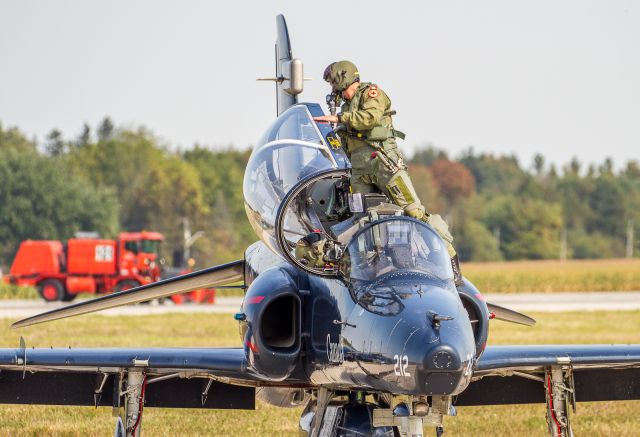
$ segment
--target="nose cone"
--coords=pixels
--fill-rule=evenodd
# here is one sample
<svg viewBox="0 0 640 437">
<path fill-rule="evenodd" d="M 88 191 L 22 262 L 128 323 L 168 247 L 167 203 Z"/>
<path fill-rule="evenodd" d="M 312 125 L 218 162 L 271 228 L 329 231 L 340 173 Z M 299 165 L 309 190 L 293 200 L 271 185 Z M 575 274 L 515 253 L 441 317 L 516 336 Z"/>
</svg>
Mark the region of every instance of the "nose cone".
<svg viewBox="0 0 640 437">
<path fill-rule="evenodd" d="M 470 379 L 473 354 L 461 345 L 457 347 L 450 344 L 439 344 L 426 352 L 422 365 L 423 367 L 421 374 L 422 378 L 421 382 L 425 390 L 427 395 L 447 395 L 459 393 L 468 385 Z"/>
<path fill-rule="evenodd" d="M 428 395 L 454 395 L 461 392 L 469 384 L 475 351 L 475 345 L 471 325 L 466 312 L 455 296 L 446 290 L 431 290 L 422 298 L 405 299 L 406 308 L 401 315 L 401 319 L 394 328 L 392 343 L 396 348 L 388 355 L 394 358 L 394 372 L 389 375 L 391 380 L 414 393 Z"/>
<path fill-rule="evenodd" d="M 471 325 L 466 311 L 459 301 L 458 296 L 453 296 L 445 290 L 434 290 L 431 294 L 431 299 L 427 300 L 422 317 L 423 329 L 420 341 L 421 345 L 413 341 L 411 347 L 415 349 L 420 348 L 422 353 L 418 359 L 418 368 L 416 384 L 426 395 L 450 395 L 460 393 L 469 384 L 475 353 L 475 345 Z"/>
<path fill-rule="evenodd" d="M 343 339 L 354 349 L 344 354 L 358 363 L 351 369 L 355 373 L 361 370 L 363 374 L 358 374 L 359 383 L 383 391 L 406 394 L 423 395 L 454 395 L 461 392 L 469 383 L 475 350 L 475 343 L 469 318 L 454 287 L 447 287 L 432 279 L 416 275 L 409 277 L 394 277 L 377 287 L 369 287 L 354 291 L 359 303 L 349 321 L 359 327 L 343 329 Z"/>
<path fill-rule="evenodd" d="M 450 345 L 445 345 L 441 344 L 428 351 L 423 362 L 424 369 L 431 371 L 441 371 L 460 370 L 462 362 L 460 355 L 457 350 Z"/>
<path fill-rule="evenodd" d="M 416 393 L 427 395 L 454 395 L 460 393 L 470 382 L 475 346 L 468 319 L 458 312 L 455 317 L 450 320 L 442 321 L 440 327 L 435 327 L 423 316 L 423 326 L 404 346 L 404 353 L 408 353 L 411 373 L 413 386 Z M 414 359 L 415 367 L 411 370 L 411 363 Z"/>
</svg>

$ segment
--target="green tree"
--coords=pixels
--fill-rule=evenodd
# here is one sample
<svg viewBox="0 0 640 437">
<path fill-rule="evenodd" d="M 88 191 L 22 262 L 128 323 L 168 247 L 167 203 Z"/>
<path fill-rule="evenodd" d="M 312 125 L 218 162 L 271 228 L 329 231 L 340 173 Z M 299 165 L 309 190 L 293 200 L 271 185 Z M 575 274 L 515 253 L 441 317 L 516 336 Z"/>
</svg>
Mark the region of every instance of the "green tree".
<svg viewBox="0 0 640 437">
<path fill-rule="evenodd" d="M 188 218 L 193 225 L 195 230 L 200 230 L 208 213 L 208 209 L 203 199 L 201 182 L 196 170 L 177 156 L 173 155 L 166 158 L 158 163 L 150 172 L 144 185 L 140 185 L 141 192 L 134 193 L 134 197 L 137 201 L 137 206 L 135 210 L 137 219 L 135 229 L 153 229 L 163 233 L 169 246 L 173 248 L 181 248 L 183 244 L 182 218 Z"/>
<path fill-rule="evenodd" d="M 47 136 L 47 139 L 45 147 L 46 152 L 51 156 L 58 156 L 63 155 L 66 151 L 66 146 L 61 132 L 57 129 L 53 129 Z"/>
<path fill-rule="evenodd" d="M 75 172 L 90 181 L 94 187 L 111 187 L 117 194 L 121 207 L 120 224 L 123 229 L 134 231 L 147 229 L 162 232 L 166 239 L 164 247 L 165 255 L 170 255 L 173 250 L 181 250 L 183 245 L 182 218 L 188 218 L 196 231 L 208 225 L 209 208 L 204 199 L 204 192 L 199 172 L 178 154 L 170 152 L 150 133 L 143 128 L 134 131 L 114 128 L 108 136 L 100 133 L 98 143 L 89 143 L 83 147 L 75 149 L 69 154 L 68 159 Z"/>
<path fill-rule="evenodd" d="M 563 220 L 567 228 L 575 230 L 580 229 L 587 229 L 588 225 L 593 219 L 594 212 L 591 207 L 588 200 L 594 189 L 595 184 L 594 179 L 588 176 L 580 177 L 576 172 L 570 172 L 562 178 L 555 181 L 555 200 L 559 202 L 563 208 Z"/>
<path fill-rule="evenodd" d="M 68 239 L 78 231 L 96 231 L 106 237 L 113 237 L 118 229 L 117 215 L 118 209 L 117 200 L 112 190 L 93 187 L 81 178 L 71 173 L 63 160 L 44 157 L 34 152 L 18 152 L 14 150 L 0 150 L 0 246 L 2 250 L 0 254 L 0 262 L 8 264 L 12 258 L 20 242 L 27 239 Z"/>
<path fill-rule="evenodd" d="M 498 246 L 498 242 L 493 234 L 487 228 L 484 224 L 476 220 L 461 221 L 463 222 L 455 228 L 454 244 L 459 255 L 462 261 L 497 261 L 502 260 L 502 255 Z"/>
<path fill-rule="evenodd" d="M 430 145 L 420 146 L 416 148 L 416 151 L 409 161 L 413 164 L 420 164 L 424 165 L 429 166 L 438 160 L 443 159 L 449 159 L 447 153 L 443 150 Z"/>
<path fill-rule="evenodd" d="M 612 258 L 624 252 L 622 241 L 615 241 L 609 236 L 596 232 L 589 234 L 581 229 L 576 229 L 569 233 L 568 238 L 568 244 L 571 249 L 571 258 L 582 259 Z"/>
<path fill-rule="evenodd" d="M 568 165 L 563 168 L 563 169 L 565 176 L 567 175 L 578 176 L 580 172 L 581 168 L 581 164 L 577 157 L 573 157 Z"/>
<path fill-rule="evenodd" d="M 545 160 L 544 156 L 539 153 L 536 153 L 533 158 L 533 167 L 535 172 L 537 176 L 542 176 L 544 172 L 545 166 Z"/>
<path fill-rule="evenodd" d="M 4 129 L 2 124 L 0 121 L 0 151 L 13 150 L 19 152 L 36 152 L 37 148 L 36 143 L 27 139 L 18 128 L 12 127 L 13 128 Z"/>
<path fill-rule="evenodd" d="M 640 256 L 640 166 L 638 161 L 629 161 L 620 175 L 621 182 L 626 195 L 625 199 L 626 203 L 627 219 L 631 221 L 634 226 L 634 257 Z"/>
<path fill-rule="evenodd" d="M 544 259 L 559 258 L 559 247 L 560 233 L 562 226 L 562 211 L 560 205 L 534 199 L 521 199 L 506 195 L 495 198 L 487 207 L 485 222 L 490 229 L 499 229 L 501 241 L 500 249 L 507 260 L 526 259 Z"/>
<path fill-rule="evenodd" d="M 496 157 L 491 154 L 485 154 L 475 155 L 473 149 L 469 149 L 463 154 L 459 160 L 460 163 L 467 167 L 474 177 L 478 191 L 484 194 L 496 195 L 507 192 L 516 194 L 520 189 L 527 176 L 526 172 L 520 168 L 517 158 L 514 156 L 504 156 Z"/>
<path fill-rule="evenodd" d="M 109 139 L 99 141 L 73 151 L 69 154 L 68 159 L 73 171 L 89 181 L 96 187 L 110 187 L 114 189 L 120 202 L 120 222 L 123 229 L 130 230 L 139 230 L 148 227 L 150 218 L 147 210 L 139 208 L 140 203 L 144 201 L 148 191 L 153 188 L 150 179 L 151 172 L 160 165 L 165 158 L 165 151 L 157 145 L 157 140 L 143 128 L 135 132 L 126 130 L 115 130 Z"/>
<path fill-rule="evenodd" d="M 440 213 L 442 210 L 444 202 L 442 200 L 439 191 L 438 186 L 435 181 L 432 172 L 428 166 L 421 164 L 411 164 L 409 167 L 409 172 L 415 189 L 422 203 L 428 212 Z"/>
<path fill-rule="evenodd" d="M 91 130 L 90 126 L 86 123 L 84 123 L 83 126 L 82 130 L 75 142 L 75 146 L 78 147 L 85 147 L 89 145 L 91 141 Z"/>
<path fill-rule="evenodd" d="M 183 158 L 196 169 L 202 182 L 204 200 L 210 211 L 208 219 L 209 231 L 205 226 L 206 235 L 203 242 L 198 245 L 199 249 L 209 257 L 217 262 L 227 261 L 241 257 L 246 247 L 257 239 L 247 219 L 244 208 L 243 183 L 244 170 L 250 154 L 249 150 L 240 151 L 231 149 L 214 151 L 201 146 L 197 146 L 183 154 Z M 211 243 L 207 249 L 203 247 L 206 242 Z"/>
<path fill-rule="evenodd" d="M 111 138 L 115 131 L 115 127 L 113 123 L 109 117 L 105 117 L 100 124 L 97 129 L 97 133 L 99 141 L 107 141 Z"/>
<path fill-rule="evenodd" d="M 626 195 L 621 182 L 610 173 L 606 172 L 595 180 L 595 186 L 588 199 L 589 205 L 593 213 L 591 219 L 587 225 L 587 231 L 592 232 L 599 232 L 620 238 L 625 238 L 626 223 L 628 216 L 625 206 L 626 202 Z"/>
</svg>

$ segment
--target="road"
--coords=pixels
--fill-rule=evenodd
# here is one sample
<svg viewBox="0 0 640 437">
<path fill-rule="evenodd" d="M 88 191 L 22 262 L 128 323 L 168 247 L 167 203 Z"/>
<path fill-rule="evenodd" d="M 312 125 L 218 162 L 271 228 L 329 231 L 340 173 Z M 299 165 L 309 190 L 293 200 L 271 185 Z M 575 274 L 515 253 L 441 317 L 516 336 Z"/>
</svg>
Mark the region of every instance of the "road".
<svg viewBox="0 0 640 437">
<path fill-rule="evenodd" d="M 203 304 L 186 304 L 176 305 L 172 303 L 168 303 L 161 305 L 156 303 L 132 305 L 114 308 L 100 312 L 100 314 L 109 316 L 126 315 L 146 315 L 172 313 L 227 313 L 232 314 L 239 310 L 242 300 L 240 297 L 217 297 L 215 305 Z M 68 305 L 60 302 L 50 303 L 38 300 L 6 300 L 0 302 L 0 318 L 18 318 L 27 317 L 42 312 L 59 308 Z"/>
<path fill-rule="evenodd" d="M 485 294 L 487 301 L 519 311 L 527 312 L 595 311 L 599 310 L 616 311 L 640 310 L 640 292 L 568 292 L 566 293 L 517 293 Z M 234 313 L 239 310 L 241 303 L 241 297 L 217 297 L 215 305 L 194 305 L 190 304 L 176 305 L 169 303 L 162 305 L 155 304 L 126 306 L 114 308 L 100 313 L 108 316 L 121 315 L 144 315 L 170 313 Z M 35 314 L 64 306 L 62 303 L 48 303 L 37 300 L 8 300 L 0 302 L 0 318 L 9 318 L 13 319 L 27 317 Z"/>
</svg>

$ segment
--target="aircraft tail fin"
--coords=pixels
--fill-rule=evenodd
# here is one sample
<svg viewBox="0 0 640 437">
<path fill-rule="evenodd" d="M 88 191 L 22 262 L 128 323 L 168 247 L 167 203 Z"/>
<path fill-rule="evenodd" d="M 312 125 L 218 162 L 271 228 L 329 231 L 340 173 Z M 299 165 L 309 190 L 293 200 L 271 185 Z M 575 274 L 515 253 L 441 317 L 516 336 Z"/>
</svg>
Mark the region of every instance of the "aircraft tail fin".
<svg viewBox="0 0 640 437">
<path fill-rule="evenodd" d="M 277 34 L 277 38 L 275 47 L 276 75 L 279 79 L 276 83 L 277 95 L 277 111 L 279 115 L 291 106 L 298 102 L 297 94 L 287 92 L 285 83 L 287 75 L 287 68 L 293 60 L 289 35 L 285 17 L 281 14 L 276 17 Z"/>
<path fill-rule="evenodd" d="M 125 305 L 147 301 L 154 299 L 166 297 L 202 288 L 209 288 L 244 280 L 244 260 L 239 260 L 225 264 L 208 268 L 184 275 L 164 280 L 79 303 L 46 312 L 16 322 L 11 326 L 13 329 L 98 311 Z"/>
<path fill-rule="evenodd" d="M 287 25 L 284 16 L 281 14 L 276 17 L 277 37 L 275 47 L 275 69 L 276 76 L 272 78 L 258 78 L 258 80 L 267 81 L 274 81 L 276 85 L 276 99 L 277 115 L 279 115 L 292 106 L 299 102 L 297 96 L 303 91 L 304 79 L 303 64 L 301 60 L 293 58 Z"/>
</svg>

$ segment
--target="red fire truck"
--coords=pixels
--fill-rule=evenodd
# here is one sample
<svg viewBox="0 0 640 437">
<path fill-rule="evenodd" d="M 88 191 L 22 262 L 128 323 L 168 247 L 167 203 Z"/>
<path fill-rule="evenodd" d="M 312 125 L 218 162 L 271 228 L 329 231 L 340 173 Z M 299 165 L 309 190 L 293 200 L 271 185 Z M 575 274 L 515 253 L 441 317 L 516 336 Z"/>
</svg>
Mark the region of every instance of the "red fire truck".
<svg viewBox="0 0 640 437">
<path fill-rule="evenodd" d="M 10 270 L 10 274 L 2 279 L 6 282 L 20 285 L 35 286 L 43 299 L 47 301 L 71 301 L 80 293 L 104 293 L 124 290 L 160 280 L 160 265 L 159 248 L 164 236 L 156 232 L 139 232 L 137 233 L 121 233 L 117 240 L 78 238 L 68 240 L 66 245 L 59 241 L 29 240 L 22 242 Z"/>
</svg>

